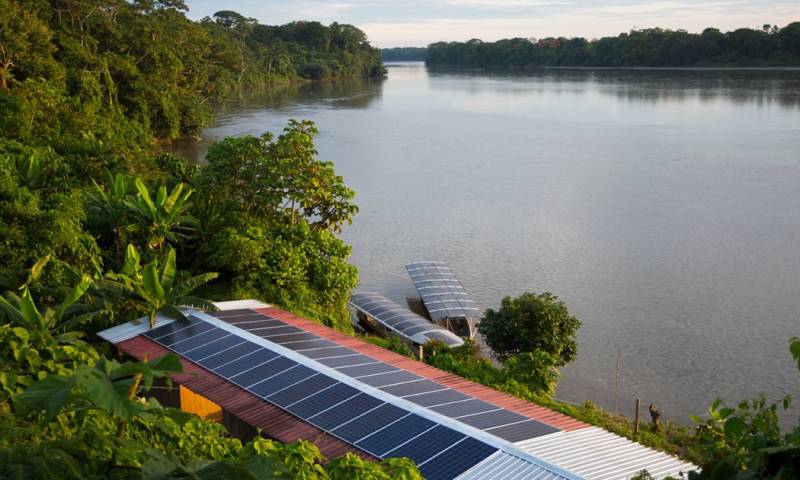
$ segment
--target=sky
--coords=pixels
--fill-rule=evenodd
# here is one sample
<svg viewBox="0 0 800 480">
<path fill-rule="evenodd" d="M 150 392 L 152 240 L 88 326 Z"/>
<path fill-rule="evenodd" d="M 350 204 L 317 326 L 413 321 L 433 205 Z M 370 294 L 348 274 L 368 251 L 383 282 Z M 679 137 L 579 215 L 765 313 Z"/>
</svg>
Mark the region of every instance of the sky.
<svg viewBox="0 0 800 480">
<path fill-rule="evenodd" d="M 222 9 L 234 10 L 263 24 L 282 24 L 297 20 L 316 20 L 326 24 L 333 22 L 353 24 L 366 32 L 371 43 L 376 47 L 423 46 L 438 41 L 462 41 L 477 38 L 487 41 L 513 37 L 542 38 L 553 36 L 596 38 L 618 34 L 636 28 L 658 27 L 699 32 L 710 25 L 725 31 L 742 27 L 759 28 L 766 23 L 781 26 L 800 20 L 800 0 L 510 0 L 291 0 L 287 1 L 265 0 L 235 0 L 224 2 L 205 0 L 187 0 L 189 18 L 200 19 Z"/>
</svg>

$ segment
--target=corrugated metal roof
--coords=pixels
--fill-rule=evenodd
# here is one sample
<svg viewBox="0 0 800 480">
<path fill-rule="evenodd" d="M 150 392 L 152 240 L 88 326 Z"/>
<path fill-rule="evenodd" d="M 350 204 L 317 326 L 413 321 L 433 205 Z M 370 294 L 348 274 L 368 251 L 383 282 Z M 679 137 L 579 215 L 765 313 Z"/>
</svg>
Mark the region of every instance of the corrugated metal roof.
<svg viewBox="0 0 800 480">
<path fill-rule="evenodd" d="M 375 457 L 327 433 L 264 401 L 260 398 L 222 378 L 214 375 L 190 361 L 181 357 L 184 373 L 172 376 L 173 381 L 190 389 L 217 404 L 243 421 L 261 430 L 268 436 L 285 443 L 290 443 L 301 439 L 314 443 L 327 458 L 331 458 L 343 455 L 348 452 L 352 452 L 366 459 L 378 460 Z M 116 345 L 130 355 L 141 360 L 146 356 L 150 359 L 159 358 L 170 351 L 143 336 L 135 336 Z"/>
<path fill-rule="evenodd" d="M 691 464 L 550 410 L 464 379 L 341 333 L 274 307 L 265 307 L 260 303 L 221 304 L 222 310 L 235 310 L 260 305 L 256 311 L 292 325 L 355 351 L 468 395 L 491 403 L 561 430 L 512 444 L 504 441 L 495 442 L 483 432 L 453 424 L 451 420 L 436 421 L 498 446 L 499 451 L 461 475 L 459 479 L 507 479 L 550 478 L 604 480 L 627 479 L 646 468 L 656 479 L 697 468 Z M 186 373 L 175 377 L 176 381 L 211 400 L 251 425 L 261 428 L 270 436 L 284 442 L 306 439 L 317 444 L 325 456 L 337 456 L 351 450 L 366 458 L 374 458 L 345 441 L 327 433 L 191 362 L 183 359 Z M 167 349 L 138 334 L 147 330 L 146 321 L 138 324 L 125 324 L 102 332 L 101 336 L 141 359 L 146 352 L 152 358 L 164 354 Z M 214 318 L 209 317 L 213 323 L 247 339 L 250 334 Z M 283 354 L 300 361 L 299 353 L 287 351 Z M 350 385 L 361 387 L 358 381 L 351 379 Z M 166 324 L 171 320 L 159 319 L 159 325 Z M 267 341 L 253 336 L 252 340 Z M 425 417 L 429 413 L 418 411 Z"/>
<path fill-rule="evenodd" d="M 589 480 L 627 480 L 645 468 L 656 479 L 672 476 L 677 477 L 679 473 L 697 469 L 695 465 L 664 453 L 651 449 L 595 426 L 569 432 L 564 431 L 516 443 L 518 447 L 534 455 L 571 471 Z"/>
<path fill-rule="evenodd" d="M 256 310 L 291 324 L 369 356 L 429 379 L 466 394 L 494 404 L 556 428 L 567 430 L 586 427 L 590 425 L 567 416 L 498 391 L 428 365 L 336 331 L 275 307 Z"/>
<path fill-rule="evenodd" d="M 522 459 L 507 452 L 499 451 L 456 478 L 456 480 L 488 480 L 492 479 L 513 480 L 559 480 L 565 477 L 561 474 L 544 468 L 532 469 L 529 463 Z"/>
</svg>

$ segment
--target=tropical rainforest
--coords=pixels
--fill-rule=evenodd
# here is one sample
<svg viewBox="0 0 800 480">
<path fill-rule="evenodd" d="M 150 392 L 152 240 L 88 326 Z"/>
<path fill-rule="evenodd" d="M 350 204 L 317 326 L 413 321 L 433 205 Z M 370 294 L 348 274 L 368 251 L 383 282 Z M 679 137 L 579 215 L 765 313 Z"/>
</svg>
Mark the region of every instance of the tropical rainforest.
<svg viewBox="0 0 800 480">
<path fill-rule="evenodd" d="M 354 195 L 330 163 L 320 160 L 314 147 L 315 124 L 293 120 L 277 135 L 226 139 L 212 146 L 204 169 L 162 152 L 158 143 L 194 133 L 209 122 L 216 105 L 241 88 L 333 78 L 383 76 L 380 51 L 370 46 L 363 32 L 350 25 L 297 22 L 280 26 L 262 25 L 233 11 L 221 11 L 198 22 L 185 18 L 186 6 L 181 0 L 0 0 L 0 257 L 0 476 L 4 478 L 309 478 L 421 478 L 411 462 L 400 458 L 372 464 L 350 454 L 330 461 L 308 442 L 285 445 L 258 438 L 244 445 L 220 426 L 160 405 L 148 393 L 158 381 L 181 370 L 180 361 L 171 355 L 146 362 L 125 361 L 94 335 L 102 328 L 141 317 L 153 320 L 160 314 L 181 318 L 180 304 L 213 309 L 210 299 L 255 298 L 277 304 L 344 331 L 351 329 L 345 308 L 348 292 L 357 284 L 357 270 L 346 261 L 351 250 L 335 234 L 355 213 Z"/>
<path fill-rule="evenodd" d="M 353 193 L 331 163 L 320 159 L 314 145 L 317 127 L 310 121 L 290 121 L 282 132 L 226 139 L 211 145 L 203 168 L 161 151 L 160 143 L 197 132 L 211 120 L 215 107 L 242 88 L 337 78 L 382 77 L 381 52 L 370 46 L 363 32 L 350 25 L 295 22 L 280 26 L 265 25 L 228 10 L 197 22 L 187 19 L 182 0 L 0 0 L 0 291 L 0 477 L 44 479 L 290 478 L 317 479 L 421 479 L 416 467 L 405 458 L 371 463 L 353 455 L 326 460 L 310 442 L 285 445 L 259 437 L 243 443 L 229 436 L 222 426 L 159 404 L 150 394 L 183 368 L 175 355 L 135 362 L 122 357 L 94 334 L 107 327 L 140 318 L 152 324 L 159 314 L 182 319 L 181 305 L 213 308 L 211 300 L 255 298 L 278 305 L 339 330 L 353 333 L 346 309 L 347 294 L 358 284 L 358 271 L 348 263 L 350 248 L 335 235 L 358 212 Z M 569 409 L 550 402 L 559 366 L 574 359 L 577 322 L 554 296 L 531 294 L 505 300 L 499 311 L 488 311 L 485 332 L 502 358 L 499 366 L 482 357 L 473 344 L 452 352 L 430 345 L 426 362 L 601 425 L 607 420 L 590 409 Z M 708 478 L 767 478 L 773 472 L 795 479 L 800 451 L 800 430 L 785 435 L 778 426 L 778 406 L 758 400 L 730 408 L 719 402 L 712 406 L 692 441 L 704 447 Z M 778 49 L 769 60 L 786 61 L 798 58 L 798 24 L 752 34 Z M 540 342 L 543 325 L 557 325 L 565 332 L 559 341 Z M 502 326 L 515 321 L 531 341 L 522 346 Z M 520 40 L 519 53 L 561 48 Z M 800 340 L 792 339 L 791 352 L 800 367 Z M 659 446 L 657 431 L 647 440 Z"/>
<path fill-rule="evenodd" d="M 466 42 L 439 42 L 428 45 L 426 64 L 432 67 L 484 68 L 489 69 L 519 69 L 541 67 L 730 67 L 753 66 L 800 66 L 800 21 L 782 27 L 765 25 L 760 29 L 741 28 L 726 33 L 714 28 L 707 28 L 697 35 L 683 30 L 672 30 L 657 28 L 639 29 L 613 37 L 606 37 L 591 41 L 584 38 L 547 38 L 539 39 L 515 38 L 489 42 L 473 39 Z"/>
</svg>

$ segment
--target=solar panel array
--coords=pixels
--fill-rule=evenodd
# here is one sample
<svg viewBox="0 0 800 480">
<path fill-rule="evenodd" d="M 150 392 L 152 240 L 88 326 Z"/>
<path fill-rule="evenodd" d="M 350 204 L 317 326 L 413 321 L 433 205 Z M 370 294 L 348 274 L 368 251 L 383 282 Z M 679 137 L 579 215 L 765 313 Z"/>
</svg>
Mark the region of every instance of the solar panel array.
<svg viewBox="0 0 800 480">
<path fill-rule="evenodd" d="M 408 310 L 379 294 L 370 292 L 356 292 L 350 298 L 350 303 L 354 306 L 400 334 L 410 339 L 415 335 L 422 333 L 431 338 L 442 341 L 449 345 L 459 345 L 464 343 L 456 335 L 440 326 Z"/>
<path fill-rule="evenodd" d="M 496 447 L 384 400 L 324 373 L 311 362 L 303 364 L 262 345 L 237 335 L 235 329 L 221 328 L 193 315 L 188 322 L 175 322 L 147 331 L 145 336 L 250 392 L 331 434 L 379 458 L 406 456 L 412 459 L 426 478 L 434 480 L 454 478 L 497 451 Z M 303 355 L 358 381 L 512 442 L 528 439 L 558 431 L 552 427 L 464 394 L 367 356 L 263 314 L 248 309 L 219 312 L 213 315 L 234 326 Z"/>
<path fill-rule="evenodd" d="M 439 322 L 447 318 L 478 318 L 481 313 L 476 303 L 470 299 L 467 292 L 457 279 L 448 265 L 443 262 L 417 262 L 406 265 L 406 269 L 410 276 L 421 299 L 433 320 Z"/>
</svg>

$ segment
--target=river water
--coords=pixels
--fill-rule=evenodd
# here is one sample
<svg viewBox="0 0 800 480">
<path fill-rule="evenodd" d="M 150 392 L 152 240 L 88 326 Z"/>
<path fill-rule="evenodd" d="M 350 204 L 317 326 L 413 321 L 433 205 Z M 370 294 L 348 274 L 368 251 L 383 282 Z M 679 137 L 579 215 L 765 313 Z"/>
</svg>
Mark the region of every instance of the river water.
<svg viewBox="0 0 800 480">
<path fill-rule="evenodd" d="M 321 132 L 317 144 L 322 159 L 331 160 L 356 193 L 360 212 L 341 236 L 353 246 L 352 262 L 360 268 L 362 287 L 383 293 L 399 302 L 414 291 L 402 265 L 415 260 L 446 260 L 482 307 L 496 307 L 502 297 L 527 291 L 553 291 L 582 320 L 577 361 L 563 369 L 557 397 L 577 403 L 586 399 L 630 415 L 636 397 L 659 406 L 668 418 L 685 421 L 690 413 L 700 413 L 717 395 L 733 402 L 763 392 L 776 399 L 790 393 L 800 398 L 800 375 L 788 355 L 787 338 L 800 333 L 800 71 L 777 72 L 687 71 L 548 70 L 522 75 L 430 72 L 420 63 L 390 65 L 385 81 L 345 81 L 285 87 L 231 98 L 199 143 L 176 143 L 175 151 L 200 162 L 210 142 L 226 136 L 279 132 L 290 118 L 315 120 Z"/>
</svg>

